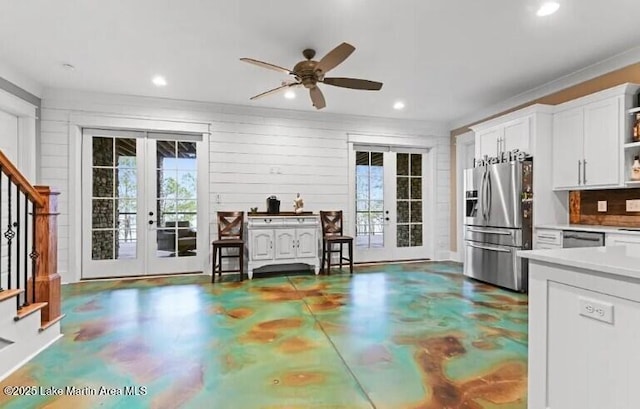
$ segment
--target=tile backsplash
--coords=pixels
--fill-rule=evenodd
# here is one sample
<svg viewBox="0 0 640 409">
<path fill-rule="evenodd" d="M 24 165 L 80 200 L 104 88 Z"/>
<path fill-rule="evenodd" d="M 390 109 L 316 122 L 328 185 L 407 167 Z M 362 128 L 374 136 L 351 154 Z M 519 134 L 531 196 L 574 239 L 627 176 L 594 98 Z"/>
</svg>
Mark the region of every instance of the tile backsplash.
<svg viewBox="0 0 640 409">
<path fill-rule="evenodd" d="M 629 227 L 640 227 L 640 211 L 627 211 L 627 200 L 640 200 L 640 189 L 611 189 L 609 190 L 595 190 L 571 191 L 569 196 L 570 206 L 570 223 L 594 225 L 605 225 Z M 598 202 L 606 201 L 606 212 L 598 212 Z"/>
</svg>

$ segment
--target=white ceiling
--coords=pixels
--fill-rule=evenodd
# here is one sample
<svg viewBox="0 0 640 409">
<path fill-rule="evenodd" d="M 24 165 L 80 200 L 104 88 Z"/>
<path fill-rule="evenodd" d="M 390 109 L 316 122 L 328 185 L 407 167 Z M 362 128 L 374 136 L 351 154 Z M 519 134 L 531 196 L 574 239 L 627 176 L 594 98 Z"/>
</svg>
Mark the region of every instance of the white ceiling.
<svg viewBox="0 0 640 409">
<path fill-rule="evenodd" d="M 356 52 L 332 72 L 330 76 L 349 76 L 385 82 L 381 92 L 356 91 L 322 86 L 327 102 L 326 112 L 431 120 L 449 123 L 499 102 L 637 46 L 640 39 L 639 9 L 637 0 L 558 0 L 562 6 L 556 14 L 545 18 L 535 17 L 538 0 L 330 0 L 319 1 L 265 0 L 108 0 L 0 0 L 0 59 L 48 87 L 54 87 L 312 111 L 310 99 L 300 88 L 296 100 L 286 100 L 280 94 L 252 102 L 249 97 L 279 85 L 287 76 L 238 61 L 240 57 L 251 57 L 290 68 L 302 58 L 301 50 L 308 47 L 317 49 L 317 59 L 344 40 L 356 46 Z M 163 89 L 152 86 L 150 79 L 156 73 L 165 75 L 169 84 Z M 407 107 L 402 113 L 391 109 L 395 100 L 405 100 Z M 74 71 L 62 69 L 63 62 L 75 65 Z"/>
</svg>

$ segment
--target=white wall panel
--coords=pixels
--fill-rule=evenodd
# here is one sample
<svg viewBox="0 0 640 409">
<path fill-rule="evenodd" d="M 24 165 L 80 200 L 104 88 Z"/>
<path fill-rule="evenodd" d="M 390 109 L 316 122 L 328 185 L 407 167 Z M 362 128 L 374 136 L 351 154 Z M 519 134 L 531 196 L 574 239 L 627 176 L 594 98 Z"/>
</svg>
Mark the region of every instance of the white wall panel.
<svg viewBox="0 0 640 409">
<path fill-rule="evenodd" d="M 71 259 L 73 252 L 69 247 L 69 239 L 78 227 L 69 225 L 77 218 L 69 216 L 69 176 L 78 170 L 69 168 L 69 140 L 74 134 L 69 126 L 69 119 L 79 115 L 90 115 L 172 121 L 207 122 L 211 124 L 209 177 L 210 181 L 210 232 L 213 240 L 216 212 L 220 210 L 247 210 L 256 206 L 264 210 L 266 197 L 273 194 L 281 198 L 281 210 L 289 210 L 297 192 L 305 199 L 305 210 L 344 209 L 346 214 L 349 207 L 348 165 L 348 134 L 369 135 L 372 140 L 403 141 L 418 137 L 429 141 L 430 146 L 436 146 L 436 186 L 433 191 L 437 195 L 435 241 L 436 255 L 447 254 L 449 239 L 449 140 L 447 127 L 428 122 L 343 116 L 327 113 L 276 110 L 182 101 L 58 90 L 46 90 L 43 101 L 41 158 L 39 162 L 42 172 L 41 184 L 50 184 L 61 189 L 59 228 L 59 266 L 64 282 L 78 281 L 80 271 L 70 271 L 76 263 Z"/>
</svg>

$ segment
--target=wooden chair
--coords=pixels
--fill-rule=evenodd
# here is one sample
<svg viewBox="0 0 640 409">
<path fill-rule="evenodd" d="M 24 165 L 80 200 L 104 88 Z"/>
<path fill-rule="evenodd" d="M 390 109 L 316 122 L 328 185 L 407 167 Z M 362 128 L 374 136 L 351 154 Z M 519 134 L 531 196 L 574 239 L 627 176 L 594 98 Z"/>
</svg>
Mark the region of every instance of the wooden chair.
<svg viewBox="0 0 640 409">
<path fill-rule="evenodd" d="M 218 240 L 212 241 L 213 251 L 213 260 L 212 283 L 215 282 L 215 274 L 217 270 L 221 279 L 222 272 L 240 272 L 240 281 L 243 281 L 244 263 L 244 212 L 217 212 L 218 222 Z M 222 258 L 238 258 L 239 264 L 239 269 L 235 270 L 222 270 Z M 223 255 L 223 249 L 234 249 L 238 250 L 239 254 Z"/>
<path fill-rule="evenodd" d="M 325 263 L 325 259 L 327 266 L 326 274 L 330 274 L 331 266 L 331 255 L 334 253 L 339 253 L 340 267 L 342 270 L 343 261 L 349 261 L 349 274 L 353 273 L 353 237 L 343 235 L 343 215 L 342 211 L 320 211 L 320 216 L 323 236 L 322 245 L 322 258 L 321 271 L 324 271 Z M 348 258 L 343 257 L 343 245 L 348 244 Z M 339 248 L 335 248 L 335 245 L 339 245 Z"/>
</svg>

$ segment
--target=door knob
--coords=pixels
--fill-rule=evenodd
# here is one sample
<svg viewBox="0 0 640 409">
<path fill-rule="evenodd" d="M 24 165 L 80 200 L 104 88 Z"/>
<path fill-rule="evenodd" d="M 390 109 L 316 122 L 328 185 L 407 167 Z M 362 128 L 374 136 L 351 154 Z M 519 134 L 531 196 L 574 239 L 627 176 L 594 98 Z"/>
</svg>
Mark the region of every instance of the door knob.
<svg viewBox="0 0 640 409">
<path fill-rule="evenodd" d="M 386 217 L 385 220 L 388 221 L 391 219 L 388 217 Z"/>
<path fill-rule="evenodd" d="M 153 216 L 154 215 L 153 211 L 150 211 L 149 214 L 149 216 Z"/>
<path fill-rule="evenodd" d="M 389 211 L 387 210 L 386 209 L 385 214 L 389 214 Z"/>
<path fill-rule="evenodd" d="M 151 225 L 154 223 L 153 220 L 149 220 L 148 224 Z"/>
</svg>

